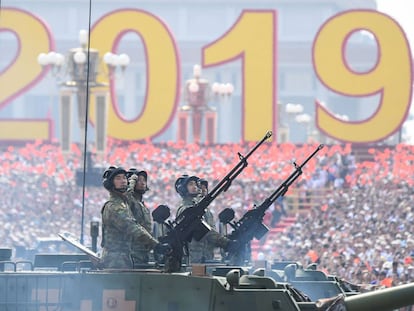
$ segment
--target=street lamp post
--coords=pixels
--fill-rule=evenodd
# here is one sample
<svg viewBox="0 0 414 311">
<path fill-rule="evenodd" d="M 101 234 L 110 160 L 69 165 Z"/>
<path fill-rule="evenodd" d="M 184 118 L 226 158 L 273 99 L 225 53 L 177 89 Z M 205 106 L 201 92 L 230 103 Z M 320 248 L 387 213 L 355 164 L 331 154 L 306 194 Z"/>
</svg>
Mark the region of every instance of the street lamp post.
<svg viewBox="0 0 414 311">
<path fill-rule="evenodd" d="M 303 105 L 300 104 L 288 103 L 285 104 L 281 102 L 278 102 L 278 142 L 283 143 L 287 142 L 291 140 L 290 133 L 290 123 L 291 119 L 298 115 L 302 113 L 304 109 Z"/>
<path fill-rule="evenodd" d="M 300 124 L 304 125 L 304 126 L 306 129 L 306 138 L 305 143 L 310 139 L 311 133 L 311 127 L 312 129 L 311 120 L 312 122 L 311 117 L 309 114 L 306 113 L 300 114 L 295 117 L 295 121 Z"/>
<path fill-rule="evenodd" d="M 295 121 L 300 124 L 304 125 L 306 129 L 306 141 L 304 142 L 311 143 L 312 143 L 316 141 L 323 142 L 322 137 L 316 127 L 314 122 L 314 118 L 310 115 L 306 113 L 304 113 L 296 116 Z M 347 119 L 347 116 L 343 115 L 345 116 L 339 116 L 345 120 Z"/>
<path fill-rule="evenodd" d="M 88 32 L 80 29 L 79 36 L 80 47 L 70 49 L 66 56 L 54 51 L 39 54 L 37 60 L 42 67 L 48 67 L 61 88 L 60 95 L 61 139 L 61 145 L 62 151 L 69 151 L 71 140 L 71 116 L 72 94 L 76 94 L 79 127 L 82 134 L 86 134 L 86 125 L 88 113 L 87 109 L 91 91 L 107 85 L 97 81 L 100 63 L 99 51 L 88 47 Z M 105 152 L 106 130 L 106 114 L 107 90 L 94 92 L 96 104 L 96 149 L 101 152 Z M 128 55 L 124 54 L 119 55 L 108 52 L 104 55 L 103 60 L 107 67 L 109 78 L 112 79 L 116 68 L 119 67 L 124 71 L 130 60 Z M 86 145 L 86 136 L 85 138 L 85 147 Z"/>
<path fill-rule="evenodd" d="M 216 139 L 216 110 L 208 104 L 213 94 L 216 95 L 223 94 L 224 89 L 220 84 L 214 83 L 211 88 L 208 80 L 201 77 L 201 67 L 198 65 L 194 65 L 193 70 L 193 77 L 185 82 L 184 93 L 184 97 L 187 104 L 180 107 L 178 115 L 178 140 L 187 141 L 188 131 L 187 132 L 188 122 L 191 116 L 192 134 L 194 143 L 200 143 L 202 134 L 203 124 L 205 127 L 205 136 L 206 143 L 215 143 Z M 231 85 L 227 87 L 226 92 L 231 94 L 233 88 Z"/>
<path fill-rule="evenodd" d="M 186 82 L 186 100 L 190 108 L 192 115 L 192 120 L 193 138 L 194 142 L 199 143 L 201 139 L 201 128 L 204 115 L 206 111 L 211 111 L 211 108 L 208 104 L 208 100 L 210 96 L 209 91 L 209 81 L 205 79 L 201 78 L 201 68 L 198 64 L 193 67 L 193 78 Z"/>
<path fill-rule="evenodd" d="M 234 86 L 229 83 L 219 83 L 215 82 L 217 83 L 213 83 L 212 88 L 213 93 L 218 100 L 219 108 L 219 135 L 221 143 L 227 143 L 232 141 L 232 122 L 233 118 L 232 117 L 231 96 L 234 90 Z"/>
</svg>

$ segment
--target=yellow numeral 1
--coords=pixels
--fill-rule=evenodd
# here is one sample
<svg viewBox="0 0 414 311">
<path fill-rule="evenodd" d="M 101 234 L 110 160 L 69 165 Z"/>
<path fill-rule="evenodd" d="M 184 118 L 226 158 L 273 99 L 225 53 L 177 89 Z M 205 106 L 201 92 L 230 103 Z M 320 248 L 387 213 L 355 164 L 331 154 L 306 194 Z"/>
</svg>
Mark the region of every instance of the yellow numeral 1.
<svg viewBox="0 0 414 311">
<path fill-rule="evenodd" d="M 233 27 L 223 36 L 216 41 L 203 48 L 203 66 L 211 66 L 231 61 L 240 58 L 242 62 L 242 66 L 243 92 L 242 96 L 243 106 L 243 131 L 242 136 L 245 141 L 256 141 L 262 137 L 264 133 L 270 129 L 275 129 L 276 125 L 274 122 L 276 90 L 276 17 L 275 11 L 267 10 L 261 11 L 244 11 Z"/>
</svg>

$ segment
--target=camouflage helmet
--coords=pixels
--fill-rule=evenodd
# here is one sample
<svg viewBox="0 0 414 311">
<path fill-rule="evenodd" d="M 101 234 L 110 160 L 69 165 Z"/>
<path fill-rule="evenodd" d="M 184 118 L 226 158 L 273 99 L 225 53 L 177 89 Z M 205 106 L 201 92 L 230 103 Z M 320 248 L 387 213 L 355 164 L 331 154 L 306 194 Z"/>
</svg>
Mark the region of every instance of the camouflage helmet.
<svg viewBox="0 0 414 311">
<path fill-rule="evenodd" d="M 124 168 L 120 167 L 110 166 L 104 171 L 103 176 L 103 185 L 108 191 L 112 191 L 114 189 L 114 185 L 113 181 L 115 176 L 119 174 L 123 174 L 127 175 L 127 171 Z"/>
<path fill-rule="evenodd" d="M 176 180 L 175 185 L 176 192 L 183 198 L 189 195 L 187 188 L 188 183 L 193 180 L 199 183 L 200 178 L 196 176 L 182 175 Z"/>
<path fill-rule="evenodd" d="M 209 185 L 208 181 L 205 179 L 199 179 L 199 180 L 200 185 L 204 185 L 208 190 L 208 185 Z"/>
<path fill-rule="evenodd" d="M 142 170 L 140 171 L 135 168 L 131 168 L 126 172 L 128 173 L 126 175 L 128 180 L 131 176 L 135 175 L 139 176 L 143 176 L 146 182 L 148 181 L 148 175 L 146 171 Z M 149 190 L 150 190 L 146 184 L 146 188 L 141 192 L 142 194 Z M 137 191 L 136 189 L 135 191 Z"/>
<path fill-rule="evenodd" d="M 140 176 L 140 175 L 144 176 L 145 180 L 148 180 L 148 176 L 147 172 L 143 170 L 139 171 L 138 169 L 134 168 L 130 168 L 127 172 L 126 176 L 128 177 L 126 178 L 130 178 L 132 175 L 136 174 L 134 175 Z"/>
</svg>

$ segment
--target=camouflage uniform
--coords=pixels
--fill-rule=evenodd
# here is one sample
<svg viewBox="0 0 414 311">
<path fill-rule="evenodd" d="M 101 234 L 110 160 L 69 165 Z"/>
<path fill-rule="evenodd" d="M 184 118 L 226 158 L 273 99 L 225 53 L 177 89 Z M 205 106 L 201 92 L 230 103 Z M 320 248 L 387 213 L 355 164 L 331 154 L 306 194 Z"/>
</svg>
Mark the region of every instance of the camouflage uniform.
<svg viewBox="0 0 414 311">
<path fill-rule="evenodd" d="M 214 259 L 214 248 L 218 247 L 225 248 L 228 244 L 229 240 L 218 233 L 215 229 L 215 224 L 213 216 L 210 211 L 206 210 L 204 217 L 204 219 L 213 229 L 205 235 L 200 241 L 192 240 L 189 244 L 189 257 L 190 263 L 202 263 L 208 260 Z M 181 204 L 178 208 L 177 213 L 177 217 L 185 210 L 195 205 L 200 199 L 200 197 L 193 198 L 191 197 L 187 197 L 183 199 Z"/>
<path fill-rule="evenodd" d="M 133 189 L 129 189 L 127 193 L 128 203 L 129 201 L 131 211 L 135 220 L 137 224 L 141 226 L 151 235 L 152 229 L 152 221 L 150 211 L 145 205 L 144 201 L 141 200 L 142 196 L 134 192 Z M 132 239 L 131 253 L 132 259 L 134 264 L 147 264 L 149 261 L 149 256 L 151 248 L 144 244 L 138 239 Z"/>
<path fill-rule="evenodd" d="M 204 257 L 206 261 L 209 261 L 214 260 L 214 251 L 216 247 L 215 246 L 213 243 L 205 243 L 204 253 Z M 205 211 L 204 218 L 205 220 L 209 225 L 212 229 L 212 230 L 216 230 L 216 224 L 213 213 L 208 209 Z"/>
<path fill-rule="evenodd" d="M 136 223 L 133 216 L 127 201 L 126 196 L 110 192 L 110 198 L 105 204 L 101 211 L 102 215 L 103 244 L 102 261 L 103 268 L 109 268 L 128 269 L 133 267 L 130 255 L 132 241 L 139 241 L 140 244 L 150 248 L 153 248 L 158 242 L 141 226 Z"/>
</svg>

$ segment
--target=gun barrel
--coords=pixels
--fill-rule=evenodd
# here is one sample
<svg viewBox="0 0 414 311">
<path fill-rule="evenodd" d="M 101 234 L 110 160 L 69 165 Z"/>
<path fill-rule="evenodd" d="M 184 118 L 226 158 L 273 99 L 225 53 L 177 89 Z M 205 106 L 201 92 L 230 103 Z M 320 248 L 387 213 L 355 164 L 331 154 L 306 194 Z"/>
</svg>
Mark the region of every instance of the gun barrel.
<svg viewBox="0 0 414 311">
<path fill-rule="evenodd" d="M 190 208 L 186 209 L 179 215 L 175 219 L 166 237 L 172 246 L 174 255 L 168 256 L 176 262 L 181 263 L 183 252 L 183 247 L 194 238 L 195 240 L 199 241 L 211 229 L 202 219 L 206 209 L 213 200 L 221 193 L 227 190 L 240 173 L 247 167 L 247 160 L 268 138 L 272 136 L 272 132 L 268 131 L 261 141 L 254 146 L 245 157 L 238 152 L 240 160 L 226 176 L 204 197 Z M 178 269 L 174 263 L 174 268 L 171 268 L 169 272 Z"/>
<path fill-rule="evenodd" d="M 263 223 L 263 218 L 267 209 L 280 197 L 284 196 L 290 186 L 302 173 L 302 168 L 325 146 L 321 143 L 313 152 L 313 153 L 306 158 L 304 162 L 300 165 L 295 164 L 295 170 L 277 189 L 258 206 L 253 209 L 246 212 L 239 221 L 235 222 L 234 229 L 228 236 L 229 238 L 236 240 L 246 246 L 253 238 L 260 239 L 263 235 L 267 233 L 268 229 Z M 235 257 L 235 250 L 229 250 L 227 258 Z"/>
<path fill-rule="evenodd" d="M 247 160 L 263 143 L 273 135 L 272 131 L 268 131 L 262 139 L 250 150 L 246 156 L 239 154 L 240 161 L 208 194 L 211 201 L 215 199 L 219 194 L 227 190 L 230 186 L 233 180 L 235 180 L 239 174 L 243 171 L 244 168 L 248 165 Z"/>
<path fill-rule="evenodd" d="M 378 290 L 347 297 L 345 299 L 346 310 L 350 311 L 359 310 L 369 310 L 384 311 L 393 310 L 407 306 L 414 305 L 414 283 L 410 283 L 385 289 Z"/>
</svg>

